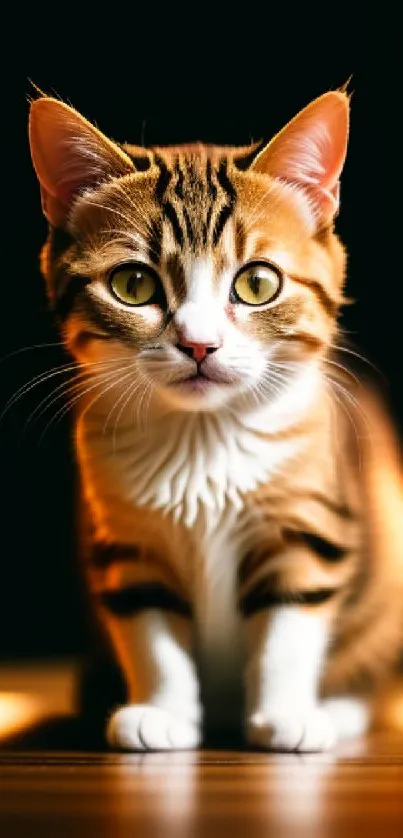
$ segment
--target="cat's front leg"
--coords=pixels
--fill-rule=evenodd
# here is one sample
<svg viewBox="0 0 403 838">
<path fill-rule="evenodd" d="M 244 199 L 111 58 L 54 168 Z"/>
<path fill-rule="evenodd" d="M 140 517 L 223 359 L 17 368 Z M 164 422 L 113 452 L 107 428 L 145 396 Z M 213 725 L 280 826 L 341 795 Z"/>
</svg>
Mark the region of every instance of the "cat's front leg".
<svg viewBox="0 0 403 838">
<path fill-rule="evenodd" d="M 98 593 L 101 619 L 108 634 L 126 681 L 128 702 L 125 706 L 115 709 L 108 722 L 107 737 L 110 746 L 131 750 L 168 750 L 194 748 L 199 744 L 201 717 L 198 680 L 191 650 L 192 623 L 190 606 L 178 592 L 162 565 L 148 561 L 142 561 L 134 552 L 132 563 L 125 557 L 119 571 L 119 556 L 111 563 L 102 588 Z"/>
<path fill-rule="evenodd" d="M 320 678 L 329 639 L 329 621 L 326 609 L 284 604 L 280 604 L 267 608 L 261 608 L 244 616 L 248 654 L 246 677 L 247 714 L 246 723 L 246 735 L 250 743 L 269 749 L 291 751 L 320 751 L 330 749 L 337 740 L 331 717 L 320 704 L 318 696 Z"/>
<path fill-rule="evenodd" d="M 198 698 L 198 684 L 194 665 L 190 651 L 190 621 L 185 618 L 151 608 L 136 617 L 109 621 L 109 628 L 127 680 L 129 703 L 113 712 L 107 728 L 107 736 L 110 746 L 132 750 L 164 750 L 196 748 L 200 741 L 200 708 Z"/>
</svg>

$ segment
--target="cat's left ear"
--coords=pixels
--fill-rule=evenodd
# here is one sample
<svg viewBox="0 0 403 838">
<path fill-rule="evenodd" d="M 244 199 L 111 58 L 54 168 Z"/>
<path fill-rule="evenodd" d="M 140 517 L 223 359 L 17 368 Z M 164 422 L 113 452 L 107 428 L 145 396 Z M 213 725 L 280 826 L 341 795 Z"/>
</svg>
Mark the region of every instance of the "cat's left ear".
<svg viewBox="0 0 403 838">
<path fill-rule="evenodd" d="M 319 226 L 329 225 L 339 209 L 339 179 L 344 163 L 347 149 L 349 122 L 349 96 L 343 91 L 330 91 L 312 102 L 289 122 L 257 156 L 251 166 L 251 170 L 272 176 L 303 189 L 309 198 Z"/>
<path fill-rule="evenodd" d="M 70 209 L 77 195 L 86 189 L 93 187 L 112 176 L 121 176 L 135 170 L 134 166 L 129 156 L 116 144 L 111 141 L 74 109 L 62 102 L 50 97 L 36 99 L 31 105 L 29 123 L 29 136 L 32 160 L 41 187 L 42 205 L 43 211 L 48 220 L 53 226 L 61 228 L 65 227 Z"/>
</svg>

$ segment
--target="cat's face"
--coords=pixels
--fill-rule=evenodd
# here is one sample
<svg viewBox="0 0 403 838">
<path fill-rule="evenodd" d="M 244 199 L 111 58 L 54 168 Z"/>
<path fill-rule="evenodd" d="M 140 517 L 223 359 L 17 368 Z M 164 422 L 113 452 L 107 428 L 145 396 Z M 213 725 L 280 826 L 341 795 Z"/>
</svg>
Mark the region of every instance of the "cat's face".
<svg viewBox="0 0 403 838">
<path fill-rule="evenodd" d="M 211 409 L 238 399 L 253 405 L 275 399 L 301 367 L 317 362 L 333 337 L 344 276 L 344 253 L 331 228 L 337 201 L 338 180 L 345 153 L 347 132 L 347 97 L 342 93 L 326 94 L 302 112 L 264 150 L 190 146 L 150 150 L 112 144 L 70 108 L 49 98 L 36 101 L 31 111 L 31 144 L 34 163 L 41 183 L 44 211 L 53 226 L 41 259 L 52 299 L 63 319 L 67 346 L 81 363 L 90 363 L 121 359 L 122 368 L 177 407 L 185 409 Z"/>
</svg>

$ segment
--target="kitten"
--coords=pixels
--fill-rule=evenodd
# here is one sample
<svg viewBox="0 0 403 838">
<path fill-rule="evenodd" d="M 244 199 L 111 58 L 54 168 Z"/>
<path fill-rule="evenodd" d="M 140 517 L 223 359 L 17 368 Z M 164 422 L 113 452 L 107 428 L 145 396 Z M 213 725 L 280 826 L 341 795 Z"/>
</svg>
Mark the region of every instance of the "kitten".
<svg viewBox="0 0 403 838">
<path fill-rule="evenodd" d="M 40 263 L 68 350 L 76 361 L 77 453 L 92 541 L 84 572 L 102 630 L 124 676 L 127 703 L 112 712 L 106 728 L 110 746 L 134 750 L 193 748 L 201 742 L 203 727 L 243 726 L 248 743 L 266 748 L 303 751 L 327 750 L 338 738 L 363 732 L 370 722 L 373 687 L 396 659 L 402 635 L 403 574 L 400 489 L 396 441 L 376 399 L 332 354 L 338 339 L 337 315 L 343 302 L 345 252 L 332 227 L 339 207 L 339 181 L 347 149 L 349 100 L 345 91 L 330 91 L 309 104 L 269 144 L 238 148 L 197 144 L 147 149 L 113 142 L 70 107 L 50 97 L 38 98 L 30 108 L 30 144 L 50 233 Z"/>
</svg>

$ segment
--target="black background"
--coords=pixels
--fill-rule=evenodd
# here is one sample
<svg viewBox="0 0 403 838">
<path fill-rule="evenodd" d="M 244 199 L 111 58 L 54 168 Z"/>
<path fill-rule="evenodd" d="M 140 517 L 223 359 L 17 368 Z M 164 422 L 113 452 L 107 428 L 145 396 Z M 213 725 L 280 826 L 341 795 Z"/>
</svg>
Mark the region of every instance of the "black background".
<svg viewBox="0 0 403 838">
<path fill-rule="evenodd" d="M 375 364 L 388 380 L 386 394 L 397 422 L 402 426 L 400 290 L 401 278 L 401 181 L 399 110 L 401 81 L 399 53 L 392 48 L 392 37 L 398 23 L 386 4 L 381 15 L 360 17 L 354 26 L 350 15 L 337 26 L 331 11 L 296 20 L 293 8 L 285 9 L 284 19 L 274 21 L 269 6 L 265 12 L 228 7 L 220 21 L 215 11 L 200 6 L 180 11 L 171 6 L 162 20 L 158 6 L 131 13 L 127 9 L 111 10 L 96 35 L 93 28 L 84 34 L 78 19 L 71 24 L 24 20 L 26 44 L 18 67 L 6 66 L 2 166 L 3 205 L 0 406 L 33 377 L 67 360 L 59 346 L 18 350 L 58 340 L 47 305 L 38 265 L 38 252 L 47 232 L 40 208 L 39 192 L 29 157 L 26 126 L 31 79 L 48 94 L 56 93 L 117 140 L 151 145 L 196 140 L 238 145 L 271 135 L 315 96 L 343 84 L 352 75 L 351 142 L 342 182 L 342 208 L 336 226 L 349 251 L 348 294 L 356 300 L 342 320 L 357 348 Z M 68 416 L 44 431 L 50 412 L 25 428 L 29 415 L 51 390 L 50 384 L 29 390 L 0 421 L 1 534 L 0 657 L 9 658 L 71 654 L 81 649 L 83 629 L 75 570 L 74 491 L 75 469 Z"/>
</svg>

